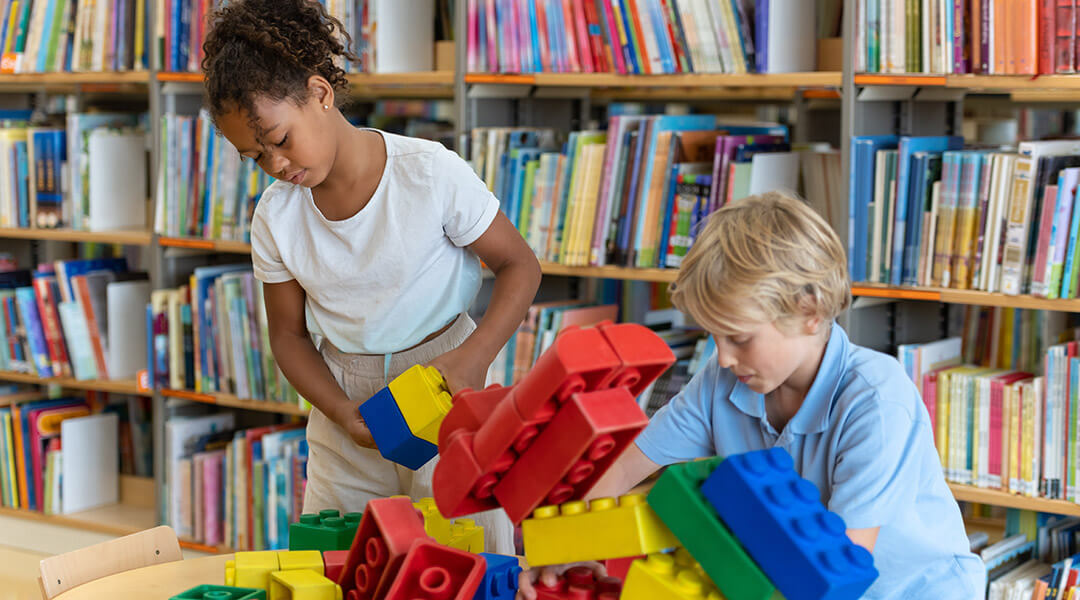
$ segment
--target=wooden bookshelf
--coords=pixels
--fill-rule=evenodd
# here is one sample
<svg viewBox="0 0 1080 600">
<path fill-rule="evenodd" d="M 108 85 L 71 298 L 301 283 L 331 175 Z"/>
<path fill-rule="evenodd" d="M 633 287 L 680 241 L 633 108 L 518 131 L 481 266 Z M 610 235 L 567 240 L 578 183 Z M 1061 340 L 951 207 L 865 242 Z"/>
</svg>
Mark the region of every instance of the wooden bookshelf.
<svg viewBox="0 0 1080 600">
<path fill-rule="evenodd" d="M 761 88 L 775 87 L 786 88 L 837 88 L 841 86 L 841 73 L 833 71 L 817 72 L 767 74 L 690 74 L 634 75 L 621 75 L 610 73 L 561 73 L 505 74 L 470 73 L 465 75 L 465 82 L 470 84 L 529 85 L 543 87 L 622 88 L 707 88 L 738 87 Z"/>
<path fill-rule="evenodd" d="M 350 73 L 346 75 L 353 95 L 366 97 L 453 98 L 454 71 L 428 71 L 426 72 L 392 73 Z M 203 73 L 167 72 L 157 73 L 157 79 L 162 82 L 195 83 L 202 83 L 204 79 Z"/>
<path fill-rule="evenodd" d="M 129 71 L 127 72 L 63 72 L 39 73 L 0 74 L 0 86 L 15 84 L 53 85 L 90 84 L 116 85 L 121 84 L 149 84 L 151 74 L 147 71 Z"/>
<path fill-rule="evenodd" d="M 186 390 L 162 389 L 161 394 L 166 397 L 179 398 L 191 401 L 234 408 L 296 416 L 307 416 L 310 411 L 297 405 L 270 401 L 243 399 L 231 394 L 217 392 L 213 393 L 199 393 Z"/>
<path fill-rule="evenodd" d="M 5 227 L 0 227 L 0 238 L 51 241 L 115 244 L 138 246 L 146 246 L 151 243 L 152 235 L 149 231 L 141 230 L 85 231 L 81 230 Z"/>
<path fill-rule="evenodd" d="M 173 247 L 195 249 L 216 252 L 246 254 L 250 254 L 251 248 L 250 244 L 246 242 L 230 240 L 212 240 L 197 238 L 175 237 L 158 237 L 158 245 L 165 247 Z"/>
<path fill-rule="evenodd" d="M 1080 505 L 1062 500 L 1053 500 L 1016 495 L 1006 492 L 953 483 L 948 483 L 949 487 L 958 501 L 977 503 L 1057 514 L 1076 516 L 1080 516 Z"/>
<path fill-rule="evenodd" d="M 908 300 L 936 301 L 955 304 L 976 305 L 1067 312 L 1080 312 L 1080 299 L 1058 299 L 1052 300 L 1026 295 L 1016 296 L 972 290 L 960 290 L 944 288 L 898 287 L 866 283 L 859 283 L 852 286 L 853 296 L 886 298 Z"/>
<path fill-rule="evenodd" d="M 589 267 L 582 267 L 568 266 L 550 262 L 540 261 L 542 272 L 547 275 L 600 278 L 662 282 L 673 282 L 678 272 L 676 269 L 657 269 L 633 268 L 613 266 Z"/>
<path fill-rule="evenodd" d="M 10 406 L 14 404 L 18 404 L 28 402 L 45 399 L 48 397 L 39 390 L 36 391 L 30 391 L 22 392 L 0 396 L 0 407 Z"/>
<path fill-rule="evenodd" d="M 43 378 L 36 375 L 11 371 L 0 371 L 0 380 L 39 385 L 56 385 L 66 389 L 96 391 L 128 395 L 151 396 L 149 392 L 139 390 L 135 380 L 78 380 L 66 377 Z"/>
<path fill-rule="evenodd" d="M 946 76 L 938 74 L 888 74 L 864 73 L 854 75 L 854 85 L 859 86 L 884 85 L 889 86 L 913 86 L 926 87 L 930 86 L 943 87 L 947 82 Z"/>
<path fill-rule="evenodd" d="M 146 478 L 127 475 L 119 475 L 119 503 L 95 508 L 75 513 L 59 515 L 49 515 L 28 509 L 0 507 L 0 515 L 47 523 L 55 525 L 119 536 L 131 534 L 157 525 L 154 484 L 153 478 Z"/>
</svg>

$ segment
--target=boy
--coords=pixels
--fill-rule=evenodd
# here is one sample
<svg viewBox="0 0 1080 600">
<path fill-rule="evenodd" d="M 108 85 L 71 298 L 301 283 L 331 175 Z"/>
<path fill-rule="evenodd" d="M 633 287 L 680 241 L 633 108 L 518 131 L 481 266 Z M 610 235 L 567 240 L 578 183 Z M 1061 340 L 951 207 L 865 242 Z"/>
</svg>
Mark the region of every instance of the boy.
<svg viewBox="0 0 1080 600">
<path fill-rule="evenodd" d="M 915 387 L 894 358 L 852 344 L 834 320 L 850 304 L 850 285 L 843 246 L 828 224 L 801 201 L 774 191 L 739 201 L 713 214 L 684 261 L 672 292 L 673 303 L 713 335 L 717 353 L 680 394 L 654 416 L 649 425 L 590 492 L 590 498 L 620 495 L 665 465 L 715 455 L 723 456 L 778 446 L 790 452 L 799 474 L 816 485 L 826 506 L 845 520 L 850 539 L 872 551 L 880 576 L 866 594 L 866 598 L 983 598 L 986 574 L 982 561 L 970 552 L 958 506 L 946 484 L 932 438 L 928 415 Z M 533 598 L 532 586 L 523 584 L 522 597 Z"/>
</svg>

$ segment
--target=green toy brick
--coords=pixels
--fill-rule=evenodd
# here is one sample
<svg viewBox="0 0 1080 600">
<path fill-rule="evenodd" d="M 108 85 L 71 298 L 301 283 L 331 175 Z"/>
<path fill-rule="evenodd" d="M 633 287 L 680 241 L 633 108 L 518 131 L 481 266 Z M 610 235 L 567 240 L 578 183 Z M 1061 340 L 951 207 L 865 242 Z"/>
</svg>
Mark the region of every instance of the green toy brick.
<svg viewBox="0 0 1080 600">
<path fill-rule="evenodd" d="M 266 591 L 261 589 L 247 588 L 213 585 L 201 585 L 190 589 L 170 598 L 169 600 L 266 600 Z"/>
<path fill-rule="evenodd" d="M 673 465 L 664 472 L 647 496 L 647 502 L 702 567 L 728 600 L 764 600 L 780 597 L 773 585 L 720 520 L 716 512 L 700 492 L 701 484 L 723 459 L 715 458 Z"/>
<path fill-rule="evenodd" d="M 362 513 L 347 513 L 343 516 L 336 510 L 323 510 L 317 514 L 311 513 L 301 515 L 299 522 L 290 524 L 289 535 L 289 550 L 315 550 L 324 551 L 349 550 L 362 517 Z"/>
</svg>

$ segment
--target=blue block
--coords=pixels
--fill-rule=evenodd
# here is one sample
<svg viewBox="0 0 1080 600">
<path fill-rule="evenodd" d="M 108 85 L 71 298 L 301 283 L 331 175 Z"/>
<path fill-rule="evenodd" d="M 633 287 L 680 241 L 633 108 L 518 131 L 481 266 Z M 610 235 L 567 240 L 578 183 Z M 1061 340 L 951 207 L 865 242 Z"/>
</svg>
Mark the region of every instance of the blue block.
<svg viewBox="0 0 1080 600">
<path fill-rule="evenodd" d="M 370 430 L 381 454 L 385 458 L 413 470 L 419 469 L 437 455 L 437 446 L 413 435 L 388 388 L 384 388 L 359 406 L 359 411 Z"/>
<path fill-rule="evenodd" d="M 518 579 L 522 569 L 517 558 L 512 556 L 488 553 L 479 553 L 486 560 L 486 569 L 481 584 L 473 596 L 473 600 L 514 600 L 518 588 Z"/>
<path fill-rule="evenodd" d="M 817 487 L 794 472 L 792 457 L 783 449 L 774 448 L 727 457 L 702 484 L 701 490 L 724 522 L 765 574 L 788 600 L 858 599 L 878 576 L 871 553 L 849 540 L 843 520 L 822 505 Z"/>
</svg>

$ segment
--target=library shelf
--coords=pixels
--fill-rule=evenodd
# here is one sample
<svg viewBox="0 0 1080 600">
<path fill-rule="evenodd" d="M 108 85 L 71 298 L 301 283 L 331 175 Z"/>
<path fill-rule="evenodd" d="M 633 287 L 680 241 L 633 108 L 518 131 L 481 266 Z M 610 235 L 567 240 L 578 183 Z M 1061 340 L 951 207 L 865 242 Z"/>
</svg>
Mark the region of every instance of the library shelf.
<svg viewBox="0 0 1080 600">
<path fill-rule="evenodd" d="M 1042 498 L 1035 498 L 1018 495 L 1007 492 L 954 483 L 948 483 L 955 498 L 960 501 L 1042 512 L 1063 515 L 1080 516 L 1080 504 L 1061 500 L 1053 500 Z"/>
<path fill-rule="evenodd" d="M 68 377 L 43 378 L 36 375 L 11 371 L 0 371 L 0 381 L 8 381 L 31 384 L 44 385 L 55 385 L 66 389 L 95 391 L 128 395 L 151 396 L 149 392 L 139 390 L 135 380 L 79 380 Z"/>
<path fill-rule="evenodd" d="M 863 73 L 854 75 L 854 85 L 859 86 L 884 85 L 901 86 L 912 86 L 927 87 L 931 86 L 942 87 L 946 85 L 947 79 L 945 75 L 937 74 L 895 74 Z"/>
<path fill-rule="evenodd" d="M 268 412 L 294 416 L 308 416 L 309 410 L 293 404 L 270 401 L 243 399 L 231 394 L 218 392 L 210 393 L 199 393 L 187 390 L 161 389 L 161 394 L 166 397 L 178 398 L 196 402 L 263 412 Z"/>
<path fill-rule="evenodd" d="M 0 407 L 10 406 L 16 404 L 24 403 L 44 399 L 48 397 L 39 390 L 31 390 L 0 396 Z"/>
<path fill-rule="evenodd" d="M 126 535 L 154 527 L 158 524 L 155 506 L 154 479 L 120 474 L 119 479 L 119 503 L 68 514 L 47 515 L 41 512 L 20 508 L 0 507 L 0 516 L 8 516 L 20 519 L 36 521 L 66 527 L 118 536 Z"/>
<path fill-rule="evenodd" d="M 394 73 L 348 73 L 346 77 L 355 95 L 377 97 L 453 98 L 454 71 L 426 71 L 424 72 Z M 203 73 L 171 72 L 162 72 L 157 74 L 158 81 L 180 83 L 202 83 L 204 79 Z"/>
<path fill-rule="evenodd" d="M 508 74 L 468 73 L 464 77 L 467 84 L 526 85 L 546 87 L 625 88 L 702 88 L 735 87 L 765 88 L 770 87 L 793 88 L 837 88 L 841 86 L 841 73 L 836 71 L 762 74 L 668 74 L 646 75 L 621 75 L 610 73 L 556 73 Z"/>
<path fill-rule="evenodd" d="M 152 235 L 148 230 L 83 231 L 85 230 L 8 227 L 0 227 L 0 238 L 33 240 L 114 244 L 137 246 L 146 246 L 151 243 Z"/>
<path fill-rule="evenodd" d="M 674 282 L 678 273 L 678 269 L 640 268 L 636 268 L 612 266 L 569 266 L 545 261 L 541 261 L 541 270 L 545 275 L 632 280 L 659 282 Z"/>
<path fill-rule="evenodd" d="M 165 247 L 172 247 L 194 249 L 216 252 L 245 254 L 249 254 L 251 250 L 250 244 L 246 242 L 230 240 L 214 240 L 198 238 L 178 237 L 170 237 L 160 236 L 158 239 L 158 245 Z"/>
<path fill-rule="evenodd" d="M 146 71 L 130 71 L 116 72 L 104 71 L 102 72 L 67 72 L 0 74 L 0 85 L 17 84 L 146 84 L 150 81 L 150 73 Z"/>
<path fill-rule="evenodd" d="M 1000 307 L 1067 312 L 1080 312 L 1080 299 L 1047 299 L 1026 295 L 1010 295 L 973 290 L 961 290 L 945 288 L 898 287 L 867 283 L 859 283 L 852 286 L 852 296 L 887 298 L 909 300 L 939 301 L 944 303 Z"/>
</svg>

